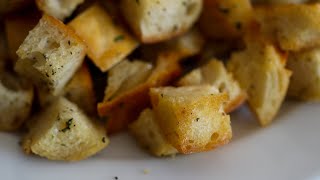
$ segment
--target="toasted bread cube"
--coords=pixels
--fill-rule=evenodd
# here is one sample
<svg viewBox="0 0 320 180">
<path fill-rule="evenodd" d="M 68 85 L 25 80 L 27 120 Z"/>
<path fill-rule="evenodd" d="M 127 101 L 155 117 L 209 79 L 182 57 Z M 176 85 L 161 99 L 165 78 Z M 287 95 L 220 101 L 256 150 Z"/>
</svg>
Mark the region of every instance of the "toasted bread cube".
<svg viewBox="0 0 320 180">
<path fill-rule="evenodd" d="M 223 112 L 223 105 L 228 99 L 226 94 L 220 93 L 218 91 L 215 87 L 207 85 L 202 86 L 197 86 L 181 87 L 177 88 L 169 87 L 151 88 L 150 91 L 151 100 L 157 123 L 166 140 L 181 153 L 186 154 L 211 150 L 216 147 L 228 143 L 232 136 L 232 132 L 230 122 L 230 117 Z"/>
<path fill-rule="evenodd" d="M 182 69 L 178 61 L 181 55 L 173 53 L 165 53 L 159 55 L 156 65 L 151 74 L 145 82 L 121 94 L 113 99 L 109 99 L 109 101 L 104 101 L 98 104 L 98 112 L 100 117 L 108 117 L 107 125 L 108 133 L 116 133 L 120 131 L 125 130 L 128 126 L 128 124 L 137 119 L 141 111 L 148 107 L 150 105 L 149 90 L 152 87 L 156 87 L 168 85 L 173 82 L 181 75 Z"/>
<path fill-rule="evenodd" d="M 96 100 L 92 78 L 90 73 L 88 67 L 84 64 L 75 74 L 71 80 L 66 86 L 63 93 L 66 98 L 77 105 L 79 107 L 84 110 L 87 114 L 92 115 L 96 114 Z"/>
<path fill-rule="evenodd" d="M 29 83 L 11 74 L 1 71 L 0 78 L 0 97 L 1 101 L 0 106 L 0 130 L 9 131 L 17 130 L 24 122 L 29 116 L 31 111 L 34 93 L 33 92 L 33 87 L 27 84 Z"/>
<path fill-rule="evenodd" d="M 106 136 L 106 132 L 102 126 L 98 126 L 95 122 L 91 121 L 76 105 L 64 98 L 59 98 L 53 103 L 36 116 L 29 132 L 23 139 L 23 148 L 26 153 L 32 153 L 53 160 L 75 161 L 84 159 L 95 154 L 107 146 L 110 140 Z"/>
<path fill-rule="evenodd" d="M 138 46 L 138 42 L 122 27 L 114 23 L 112 18 L 100 5 L 96 4 L 86 10 L 71 21 L 68 25 L 73 28 L 80 37 L 87 43 L 88 47 L 88 55 L 90 58 L 101 71 L 105 72 L 125 58 L 128 55 Z"/>
<path fill-rule="evenodd" d="M 227 65 L 228 70 L 232 72 L 239 83 L 242 89 L 246 90 L 248 95 L 248 101 L 252 111 L 256 114 L 257 118 L 262 126 L 270 124 L 279 110 L 284 99 L 288 88 L 291 72 L 285 68 L 287 56 L 283 53 L 276 49 L 274 45 L 268 42 L 264 42 L 254 38 L 246 41 L 247 48 L 242 51 L 233 53 L 231 59 Z"/>
<path fill-rule="evenodd" d="M 151 73 L 153 67 L 151 63 L 135 60 L 137 61 L 132 61 L 124 60 L 115 66 L 109 71 L 108 76 L 108 83 L 107 87 L 105 91 L 105 95 L 104 100 L 107 101 L 118 96 L 123 93 L 143 83 L 147 80 Z"/>
<path fill-rule="evenodd" d="M 37 12 L 32 12 L 28 11 L 24 13 L 17 13 L 13 15 L 12 14 L 5 17 L 4 21 L 5 25 L 5 31 L 6 35 L 9 54 L 10 58 L 15 62 L 19 59 L 16 53 L 19 47 L 23 42 L 26 38 L 30 30 L 31 30 L 36 26 L 39 21 L 41 17 L 39 13 Z"/>
<path fill-rule="evenodd" d="M 54 95 L 60 94 L 66 84 L 71 78 L 78 68 L 82 63 L 86 53 L 86 47 L 82 40 L 68 27 L 58 20 L 45 14 L 41 19 L 38 24 L 29 34 L 17 51 L 19 58 L 15 67 L 16 71 L 25 76 L 33 80 L 38 87 L 47 91 Z"/>
<path fill-rule="evenodd" d="M 199 20 L 201 29 L 204 33 L 206 35 L 213 38 L 225 39 L 236 38 L 240 37 L 243 33 L 249 21 L 251 20 L 253 11 L 250 0 L 204 0 L 204 7 L 201 15 Z"/>
<path fill-rule="evenodd" d="M 202 34 L 195 28 L 192 29 L 179 37 L 177 37 L 172 39 L 168 41 L 162 42 L 163 43 L 150 44 L 143 46 L 142 47 L 142 54 L 145 59 L 153 60 L 156 59 L 159 54 L 164 53 L 172 53 L 179 54 L 181 58 L 185 58 L 196 55 L 200 53 L 205 44 L 205 40 Z"/>
<path fill-rule="evenodd" d="M 161 157 L 162 156 L 170 156 L 174 155 L 179 152 L 173 147 L 173 146 L 169 144 L 163 136 L 155 119 L 153 111 L 150 109 L 144 109 L 146 110 L 142 111 L 138 119 L 129 126 L 130 131 L 142 147 L 145 148 L 153 155 Z"/>
<path fill-rule="evenodd" d="M 54 17 L 58 19 L 63 20 L 71 15 L 78 5 L 82 4 L 85 1 L 83 0 L 37 0 L 35 1 L 39 9 L 45 13 Z"/>
<path fill-rule="evenodd" d="M 128 23 L 132 29 L 142 42 L 147 43 L 153 43 L 167 40 L 171 38 L 181 34 L 187 31 L 194 23 L 197 19 L 200 14 L 202 7 L 202 0 L 186 0 L 182 1 L 162 0 L 141 0 L 137 1 L 127 0 L 121 0 L 121 8 L 124 16 Z"/>
<path fill-rule="evenodd" d="M 261 24 L 262 32 L 278 43 L 280 47 L 284 50 L 291 51 L 298 51 L 302 49 L 308 48 L 320 45 L 320 25 L 319 21 L 320 15 L 320 4 L 284 4 L 280 5 L 268 6 L 263 6 L 255 9 L 255 16 L 258 22 Z"/>
<path fill-rule="evenodd" d="M 298 99 L 309 101 L 320 101 L 320 48 L 317 47 L 312 49 L 303 51 L 301 52 L 291 53 L 289 56 L 287 65 L 288 69 L 292 70 L 293 74 L 290 83 L 288 91 L 288 95 L 294 97 Z"/>
<path fill-rule="evenodd" d="M 224 109 L 227 113 L 233 111 L 238 107 L 245 101 L 246 97 L 246 93 L 241 89 L 239 84 L 234 78 L 232 74 L 228 72 L 222 62 L 215 59 L 211 59 L 210 62 L 203 66 L 192 71 L 180 79 L 177 84 L 180 86 L 184 86 L 201 85 L 208 84 L 213 86 L 217 88 L 221 92 L 227 93 L 229 97 L 229 101 L 225 104 Z"/>
</svg>

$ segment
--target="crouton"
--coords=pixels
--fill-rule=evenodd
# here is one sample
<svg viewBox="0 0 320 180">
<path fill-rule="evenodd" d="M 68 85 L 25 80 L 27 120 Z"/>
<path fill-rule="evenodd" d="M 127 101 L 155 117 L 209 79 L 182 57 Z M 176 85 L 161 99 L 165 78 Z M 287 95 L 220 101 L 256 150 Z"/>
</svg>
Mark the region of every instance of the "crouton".
<svg viewBox="0 0 320 180">
<path fill-rule="evenodd" d="M 21 58 L 16 62 L 15 70 L 21 74 L 33 80 L 38 87 L 45 90 L 54 95 L 60 94 L 66 84 L 71 78 L 78 68 L 82 63 L 86 53 L 86 47 L 82 40 L 68 27 L 58 20 L 45 14 L 41 19 L 36 27 L 31 31 L 17 51 L 17 55 Z"/>
<path fill-rule="evenodd" d="M 204 47 L 205 41 L 205 40 L 202 34 L 195 28 L 191 29 L 191 30 L 180 36 L 164 42 L 153 44 L 149 44 L 145 46 L 142 46 L 142 55 L 145 59 L 152 60 L 156 59 L 159 54 L 164 53 L 174 53 L 179 54 L 181 58 L 185 58 L 199 54 L 203 47 Z"/>
<path fill-rule="evenodd" d="M 99 4 L 95 4 L 80 14 L 67 25 L 73 28 L 80 37 L 87 43 L 88 47 L 88 56 L 101 71 L 105 72 L 125 58 L 128 55 L 138 46 L 138 42 L 122 27 L 114 23 L 112 18 Z"/>
<path fill-rule="evenodd" d="M 228 143 L 232 136 L 232 132 L 230 122 L 230 117 L 223 112 L 223 105 L 228 99 L 226 94 L 220 93 L 218 91 L 215 87 L 207 85 L 203 86 L 197 86 L 181 87 L 177 88 L 169 87 L 151 88 L 150 93 L 152 105 L 155 115 L 155 119 L 161 130 L 166 140 L 181 153 L 186 154 L 198 152 L 207 151 L 224 144 Z"/>
<path fill-rule="evenodd" d="M 261 26 L 262 32 L 279 45 L 283 50 L 290 51 L 298 51 L 302 49 L 310 48 L 315 46 L 320 45 L 320 23 L 318 19 L 320 18 L 320 4 L 284 4 L 280 5 L 266 6 L 261 6 L 255 9 L 255 16 L 257 20 Z"/>
<path fill-rule="evenodd" d="M 320 66 L 320 47 L 315 48 L 311 49 L 300 52 L 292 53 L 289 56 L 287 65 L 288 69 L 292 70 L 293 74 L 290 83 L 288 91 L 288 95 L 295 98 L 307 101 L 320 101 L 320 70 L 319 72 Z"/>
<path fill-rule="evenodd" d="M 96 115 L 96 99 L 93 84 L 92 78 L 88 68 L 86 64 L 83 64 L 81 67 L 75 74 L 63 91 L 63 95 L 69 100 L 74 103 L 80 108 L 84 110 L 88 115 Z"/>
<path fill-rule="evenodd" d="M 138 119 L 131 124 L 130 123 L 129 129 L 131 133 L 136 139 L 141 146 L 149 151 L 152 155 L 159 156 L 170 156 L 174 155 L 179 152 L 177 152 L 177 151 L 172 145 L 168 144 L 166 140 L 161 133 L 160 129 L 155 120 L 154 114 L 152 110 L 150 109 L 144 109 L 146 110 L 142 111 Z"/>
<path fill-rule="evenodd" d="M 161 0 L 153 1 L 155 0 L 141 0 L 137 1 L 127 0 L 121 0 L 120 5 L 124 16 L 131 28 L 143 43 L 153 43 L 167 40 L 178 35 L 182 34 L 188 30 L 194 23 L 197 19 L 200 14 L 202 7 L 202 0 L 187 0 L 183 1 Z"/>
<path fill-rule="evenodd" d="M 126 91 L 131 89 L 145 82 L 148 78 L 151 73 L 153 67 L 152 64 L 146 62 L 140 61 L 132 61 L 124 60 L 110 70 L 108 74 L 108 85 L 105 91 L 105 94 L 104 101 L 107 101 L 118 96 Z"/>
<path fill-rule="evenodd" d="M 247 24 L 251 21 L 253 11 L 250 0 L 204 0 L 203 10 L 199 20 L 200 28 L 206 36 L 213 38 L 224 39 L 237 38 L 241 36 L 246 28 Z"/>
<path fill-rule="evenodd" d="M 6 16 L 4 20 L 5 26 L 5 31 L 6 35 L 9 54 L 10 57 L 15 63 L 18 59 L 16 52 L 20 46 L 26 38 L 30 30 L 32 30 L 37 24 L 38 23 L 41 16 L 38 12 L 30 11 L 26 11 L 28 12 L 21 13 L 17 13 Z"/>
<path fill-rule="evenodd" d="M 123 130 L 127 128 L 128 124 L 137 119 L 141 111 L 149 106 L 150 106 L 150 99 L 148 94 L 151 87 L 157 87 L 166 85 L 170 84 L 177 79 L 180 75 L 182 71 L 181 67 L 178 62 L 180 55 L 173 53 L 165 53 L 158 56 L 157 62 L 155 67 L 148 78 L 145 82 L 121 94 L 115 98 L 108 101 L 104 101 L 98 104 L 98 112 L 100 117 L 105 117 L 108 119 L 107 124 L 107 128 L 109 133 L 115 133 Z"/>
<path fill-rule="evenodd" d="M 180 86 L 186 86 L 199 85 L 208 84 L 213 86 L 217 88 L 221 92 L 227 93 L 229 97 L 229 101 L 225 104 L 224 109 L 227 113 L 233 111 L 243 103 L 246 99 L 246 94 L 240 87 L 237 81 L 236 81 L 231 73 L 227 71 L 222 62 L 215 59 L 212 59 L 205 65 L 192 71 L 180 79 L 177 84 Z"/>
<path fill-rule="evenodd" d="M 83 0 L 37 0 L 35 1 L 39 9 L 45 13 L 54 17 L 58 19 L 63 20 L 71 15 L 78 5 L 82 4 L 85 1 Z"/>
<path fill-rule="evenodd" d="M 23 149 L 27 154 L 33 153 L 51 160 L 56 160 L 75 161 L 84 159 L 95 154 L 107 146 L 109 142 L 104 129 L 103 126 L 99 126 L 92 121 L 74 104 L 64 98 L 59 98 L 53 103 L 45 108 L 41 113 L 34 117 L 33 123 L 30 130 L 24 138 L 22 143 Z"/>
<path fill-rule="evenodd" d="M 234 74 L 234 78 L 238 81 L 242 89 L 246 90 L 248 97 L 248 102 L 252 110 L 256 115 L 261 125 L 264 126 L 270 124 L 279 110 L 282 103 L 285 97 L 289 83 L 291 72 L 285 68 L 287 56 L 281 52 L 270 42 L 260 40 L 254 33 L 252 38 L 248 38 L 246 44 L 247 46 L 245 50 L 233 53 L 230 60 L 227 65 L 228 70 Z"/>
<path fill-rule="evenodd" d="M 1 70 L 0 79 L 0 97 L 1 101 L 0 106 L 0 130 L 11 131 L 19 129 L 20 127 L 29 116 L 31 111 L 34 93 L 33 95 L 33 87 L 27 84 L 29 83 L 21 78 L 19 79 L 15 75 L 2 71 Z"/>
</svg>

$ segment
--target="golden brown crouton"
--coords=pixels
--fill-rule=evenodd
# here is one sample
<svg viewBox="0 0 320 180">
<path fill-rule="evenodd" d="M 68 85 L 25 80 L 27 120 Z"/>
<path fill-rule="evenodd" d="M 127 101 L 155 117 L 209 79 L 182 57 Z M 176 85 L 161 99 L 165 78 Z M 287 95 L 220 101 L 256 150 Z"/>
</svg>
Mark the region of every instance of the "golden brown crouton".
<svg viewBox="0 0 320 180">
<path fill-rule="evenodd" d="M 285 97 L 289 83 L 291 72 L 285 68 L 287 56 L 283 53 L 276 49 L 274 45 L 259 38 L 256 34 L 252 34 L 251 38 L 248 38 L 246 44 L 247 46 L 245 50 L 233 53 L 231 59 L 227 65 L 228 70 L 232 72 L 242 88 L 247 91 L 249 104 L 252 110 L 256 115 L 261 125 L 264 126 L 270 124 L 279 110 L 282 103 Z"/>
<path fill-rule="evenodd" d="M 112 18 L 99 4 L 95 4 L 80 14 L 67 25 L 73 28 L 76 32 L 86 43 L 88 47 L 88 56 L 101 71 L 105 72 L 125 58 L 128 55 L 138 46 L 138 42 L 122 27 L 114 23 Z"/>
<path fill-rule="evenodd" d="M 31 79 L 37 86 L 39 88 L 49 92 L 53 95 L 58 95 L 77 70 L 81 65 L 86 53 L 86 47 L 83 41 L 75 34 L 73 30 L 66 26 L 60 21 L 48 15 L 44 15 L 40 20 L 37 26 L 31 31 L 17 51 L 17 55 L 21 58 L 16 62 L 15 70 L 22 75 Z"/>
<path fill-rule="evenodd" d="M 74 104 L 64 98 L 58 98 L 55 102 L 48 106 L 39 114 L 35 116 L 30 130 L 23 140 L 23 149 L 27 154 L 32 153 L 53 160 L 78 161 L 89 157 L 100 151 L 108 145 L 109 141 L 105 129 L 94 122 L 90 119 Z"/>
<path fill-rule="evenodd" d="M 228 143 L 232 136 L 232 132 L 230 122 L 230 117 L 223 112 L 223 105 L 228 99 L 226 94 L 220 93 L 214 86 L 203 85 L 205 86 L 197 86 L 181 87 L 177 88 L 169 87 L 151 88 L 150 92 L 151 100 L 155 116 L 155 119 L 166 140 L 181 153 L 186 154 L 198 152 L 207 151 L 224 144 Z"/>
<path fill-rule="evenodd" d="M 131 133 L 142 147 L 147 149 L 150 153 L 156 156 L 167 156 L 174 155 L 178 153 L 176 149 L 166 141 L 166 140 L 163 136 L 155 119 L 153 111 L 150 109 L 144 109 L 146 110 L 142 111 L 138 119 L 131 124 L 130 124 L 129 128 Z"/>
<path fill-rule="evenodd" d="M 201 30 L 208 36 L 213 38 L 224 39 L 235 38 L 240 37 L 243 33 L 249 21 L 251 21 L 252 13 L 253 13 L 250 0 L 204 0 L 204 4 L 202 13 L 199 20 Z"/>
<path fill-rule="evenodd" d="M 153 43 L 162 41 L 167 40 L 178 35 L 182 34 L 190 29 L 197 19 L 200 14 L 202 7 L 202 0 L 186 0 L 182 1 L 162 0 L 141 0 L 137 1 L 131 0 L 121 0 L 121 8 L 124 16 L 131 28 L 140 39 L 143 43 Z"/>
<path fill-rule="evenodd" d="M 35 1 L 39 9 L 45 13 L 54 17 L 58 19 L 63 20 L 71 15 L 78 5 L 79 5 L 85 1 L 83 0 L 37 0 Z"/>
<path fill-rule="evenodd" d="M 192 71 L 180 79 L 177 84 L 180 86 L 186 86 L 201 85 L 208 84 L 213 86 L 217 88 L 221 92 L 227 93 L 229 97 L 229 101 L 225 104 L 224 109 L 227 113 L 233 111 L 243 103 L 246 99 L 246 94 L 240 87 L 238 82 L 234 78 L 232 74 L 228 72 L 222 62 L 215 59 L 213 59 L 203 66 Z"/>
<path fill-rule="evenodd" d="M 132 89 L 127 91 L 113 99 L 109 101 L 105 101 L 98 104 L 98 112 L 101 117 L 108 117 L 107 128 L 109 133 L 115 133 L 120 131 L 126 129 L 129 123 L 137 119 L 141 111 L 146 108 L 150 105 L 150 99 L 148 94 L 151 87 L 157 87 L 167 85 L 173 82 L 181 73 L 182 69 L 178 62 L 180 56 L 176 54 L 169 53 L 159 55 L 156 65 L 150 76 L 145 82 L 139 85 Z"/>
<path fill-rule="evenodd" d="M 288 91 L 288 95 L 295 98 L 308 101 L 320 101 L 320 47 L 315 48 L 311 49 L 300 52 L 292 53 L 289 55 L 287 68 L 293 72 L 290 83 Z"/>
<path fill-rule="evenodd" d="M 257 20 L 261 25 L 262 32 L 279 45 L 283 50 L 294 51 L 298 51 L 302 49 L 308 48 L 320 45 L 320 24 L 319 20 L 320 16 L 320 4 L 316 3 L 317 4 L 287 4 L 268 6 L 262 6 L 255 8 L 255 16 Z"/>
</svg>

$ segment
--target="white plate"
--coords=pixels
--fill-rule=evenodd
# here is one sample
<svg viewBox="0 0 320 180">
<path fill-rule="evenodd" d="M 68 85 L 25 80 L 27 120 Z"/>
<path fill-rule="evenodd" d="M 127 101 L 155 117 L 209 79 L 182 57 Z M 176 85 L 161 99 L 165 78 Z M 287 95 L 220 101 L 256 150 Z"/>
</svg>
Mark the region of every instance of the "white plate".
<svg viewBox="0 0 320 180">
<path fill-rule="evenodd" d="M 293 102 L 287 102 L 283 107 L 275 121 L 272 125 L 266 128 L 260 128 L 254 120 L 250 113 L 244 108 L 240 110 L 232 115 L 232 122 L 234 134 L 232 142 L 225 146 L 210 152 L 183 156 L 181 155 L 174 158 L 155 158 L 144 153 L 141 149 L 137 147 L 133 139 L 126 134 L 123 134 L 112 137 L 110 146 L 102 152 L 95 156 L 87 160 L 75 163 L 55 162 L 50 161 L 37 157 L 28 157 L 23 154 L 18 144 L 19 138 L 13 134 L 0 133 L 0 160 L 1 164 L 0 171 L 0 179 L 27 180 L 43 179 L 48 180 L 54 179 L 99 180 L 112 180 L 117 176 L 119 180 L 144 179 L 181 179 L 185 180 L 206 179 L 260 179 L 272 180 L 277 179 L 286 179 L 295 180 L 306 179 L 311 180 L 320 179 L 320 104 L 305 104 Z"/>
</svg>

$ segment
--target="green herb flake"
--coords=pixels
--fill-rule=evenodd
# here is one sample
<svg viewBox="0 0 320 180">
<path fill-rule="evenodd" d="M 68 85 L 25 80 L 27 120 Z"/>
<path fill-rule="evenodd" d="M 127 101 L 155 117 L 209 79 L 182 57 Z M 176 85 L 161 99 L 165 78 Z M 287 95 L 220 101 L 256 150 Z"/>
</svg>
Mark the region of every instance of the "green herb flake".
<svg viewBox="0 0 320 180">
<path fill-rule="evenodd" d="M 114 42 L 118 42 L 124 40 L 125 36 L 124 38 L 124 35 L 119 35 L 114 38 Z"/>
<path fill-rule="evenodd" d="M 73 118 L 69 119 L 66 123 L 66 127 L 60 130 L 62 132 L 67 132 L 65 131 L 72 129 L 70 127 L 72 124 Z"/>
<path fill-rule="evenodd" d="M 105 137 L 103 137 L 102 140 L 103 143 L 107 142 L 105 141 Z"/>
<path fill-rule="evenodd" d="M 196 118 L 197 123 L 198 122 L 200 118 Z"/>
</svg>

